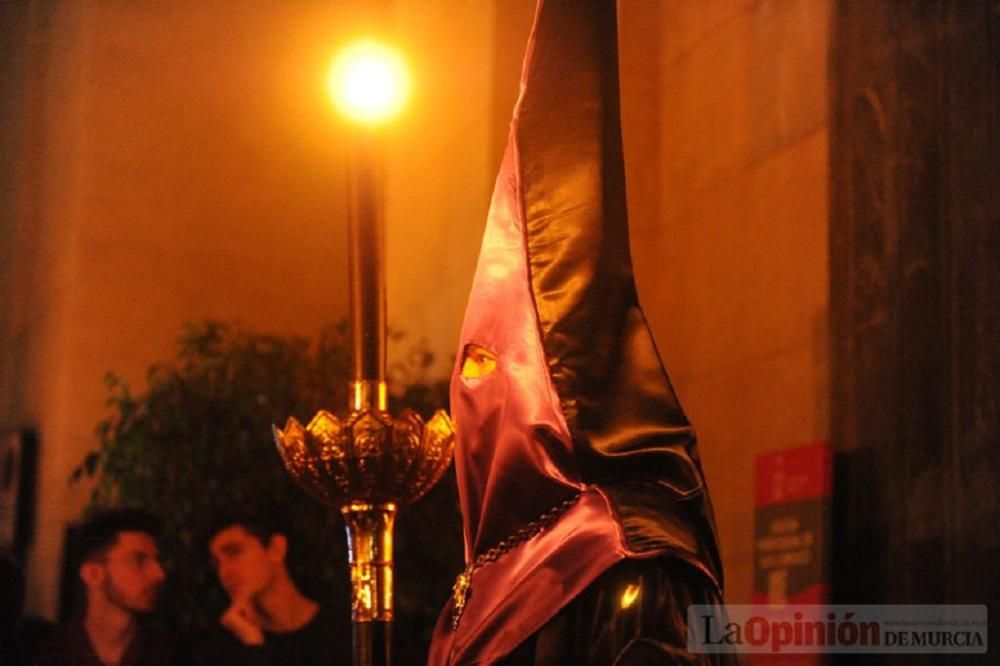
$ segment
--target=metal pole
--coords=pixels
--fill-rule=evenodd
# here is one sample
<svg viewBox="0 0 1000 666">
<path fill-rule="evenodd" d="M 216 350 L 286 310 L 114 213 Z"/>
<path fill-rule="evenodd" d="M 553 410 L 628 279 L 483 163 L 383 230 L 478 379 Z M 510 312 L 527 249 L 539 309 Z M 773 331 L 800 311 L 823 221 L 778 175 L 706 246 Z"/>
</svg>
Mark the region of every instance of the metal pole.
<svg viewBox="0 0 1000 666">
<path fill-rule="evenodd" d="M 354 413 L 373 410 L 387 414 L 386 361 L 386 297 L 381 159 L 377 134 L 362 134 L 355 143 L 349 170 L 350 191 L 349 242 L 348 254 L 353 366 L 349 408 Z M 348 538 L 352 588 L 352 659 L 354 666 L 388 666 L 391 662 L 392 610 L 392 545 L 395 504 L 373 504 L 353 502 L 342 507 Z"/>
<path fill-rule="evenodd" d="M 393 541 L 392 534 L 396 508 L 395 503 L 373 504 L 353 502 L 341 508 L 347 530 L 349 559 L 352 588 L 353 666 L 382 666 L 391 664 L 391 643 L 393 608 L 392 580 L 393 568 Z"/>
<path fill-rule="evenodd" d="M 352 589 L 353 663 L 357 666 L 390 666 L 392 657 L 391 649 L 393 614 L 393 524 L 397 505 L 416 501 L 441 478 L 448 466 L 454 447 L 454 424 L 441 409 L 426 423 L 410 410 L 397 420 L 388 411 L 386 380 L 386 296 L 383 205 L 382 138 L 376 128 L 357 127 L 350 134 L 348 177 L 348 263 L 353 362 L 349 391 L 349 414 L 342 419 L 326 410 L 320 410 L 306 426 L 289 416 L 284 429 L 273 427 L 275 442 L 287 470 L 304 489 L 329 506 L 339 507 L 346 521 Z"/>
<path fill-rule="evenodd" d="M 349 202 L 350 208 L 348 224 L 350 309 L 353 349 L 353 369 L 349 408 L 356 412 L 369 409 L 388 410 L 385 379 L 386 359 L 386 300 L 384 236 L 381 155 L 377 135 L 363 132 L 354 142 L 349 169 Z"/>
</svg>

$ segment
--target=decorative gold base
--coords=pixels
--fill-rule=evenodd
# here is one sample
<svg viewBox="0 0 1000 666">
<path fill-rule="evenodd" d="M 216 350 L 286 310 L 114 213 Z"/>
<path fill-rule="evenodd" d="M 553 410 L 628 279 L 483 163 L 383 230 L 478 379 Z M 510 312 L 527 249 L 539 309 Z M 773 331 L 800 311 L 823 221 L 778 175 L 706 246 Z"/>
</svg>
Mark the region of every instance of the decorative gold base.
<svg viewBox="0 0 1000 666">
<path fill-rule="evenodd" d="M 337 508 L 353 502 L 372 504 L 408 504 L 420 498 L 440 479 L 450 463 L 454 446 L 454 427 L 447 414 L 440 410 L 425 424 L 417 413 L 407 408 L 395 420 L 385 411 L 370 409 L 352 412 L 344 421 L 322 409 L 305 428 L 294 418 L 289 419 L 284 430 L 274 428 L 276 445 L 288 471 L 301 486 L 325 504 Z"/>
<path fill-rule="evenodd" d="M 319 411 L 306 427 L 291 417 L 283 430 L 274 427 L 275 442 L 288 471 L 301 486 L 325 504 L 340 508 L 345 520 L 349 542 L 352 589 L 352 618 L 355 623 L 392 621 L 393 523 L 397 506 L 416 501 L 440 479 L 451 461 L 454 445 L 454 427 L 446 412 L 438 411 L 427 424 L 413 410 L 405 410 L 395 420 L 384 409 L 354 409 L 344 421 L 327 411 Z M 351 386 L 354 404 L 385 403 L 384 382 L 356 382 Z"/>
</svg>

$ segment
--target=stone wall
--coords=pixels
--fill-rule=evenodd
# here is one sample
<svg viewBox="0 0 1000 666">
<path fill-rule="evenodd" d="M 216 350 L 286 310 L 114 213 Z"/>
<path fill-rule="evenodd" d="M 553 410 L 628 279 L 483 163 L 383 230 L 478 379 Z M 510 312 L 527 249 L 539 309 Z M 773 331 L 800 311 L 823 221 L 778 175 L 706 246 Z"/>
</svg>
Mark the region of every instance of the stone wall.
<svg viewBox="0 0 1000 666">
<path fill-rule="evenodd" d="M 620 8 L 624 132 L 634 255 L 640 298 L 680 398 L 696 429 L 717 518 L 726 575 L 727 601 L 744 604 L 750 600 L 753 560 L 753 463 L 759 453 L 829 439 L 828 283 L 828 185 L 827 58 L 829 4 L 822 0 L 764 0 L 701 2 L 622 2 Z"/>
</svg>

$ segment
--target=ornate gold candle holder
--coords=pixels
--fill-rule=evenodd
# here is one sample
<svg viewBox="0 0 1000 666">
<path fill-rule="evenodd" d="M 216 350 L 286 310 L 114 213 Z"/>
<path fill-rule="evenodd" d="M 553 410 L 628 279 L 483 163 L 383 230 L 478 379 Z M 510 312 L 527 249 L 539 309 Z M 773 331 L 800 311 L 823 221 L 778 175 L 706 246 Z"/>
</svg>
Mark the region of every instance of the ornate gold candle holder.
<svg viewBox="0 0 1000 666">
<path fill-rule="evenodd" d="M 349 415 L 344 420 L 322 409 L 304 428 L 295 418 L 289 418 L 284 429 L 274 428 L 275 441 L 287 470 L 306 491 L 328 506 L 339 507 L 345 518 L 349 547 L 352 588 L 352 619 L 355 623 L 392 621 L 393 523 L 397 506 L 411 503 L 423 496 L 443 475 L 451 460 L 454 444 L 454 427 L 447 414 L 439 409 L 426 424 L 416 412 L 406 409 L 395 419 L 385 410 L 384 385 L 378 390 L 380 406 L 365 407 L 362 400 L 356 400 Z"/>
</svg>

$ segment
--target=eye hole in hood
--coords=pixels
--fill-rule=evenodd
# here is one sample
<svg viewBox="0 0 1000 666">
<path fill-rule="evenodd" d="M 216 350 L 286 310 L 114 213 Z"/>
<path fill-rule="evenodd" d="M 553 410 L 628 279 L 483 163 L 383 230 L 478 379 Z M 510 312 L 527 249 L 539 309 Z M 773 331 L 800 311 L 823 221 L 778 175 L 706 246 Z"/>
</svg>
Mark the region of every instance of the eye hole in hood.
<svg viewBox="0 0 1000 666">
<path fill-rule="evenodd" d="M 490 350 L 474 343 L 470 343 L 465 346 L 463 353 L 463 358 L 461 376 L 467 379 L 474 379 L 486 377 L 496 370 L 496 355 Z"/>
</svg>

